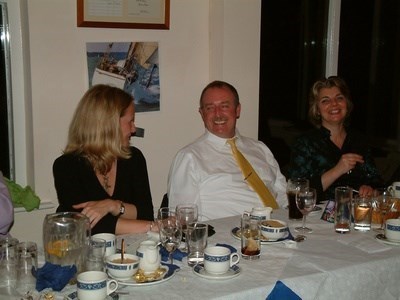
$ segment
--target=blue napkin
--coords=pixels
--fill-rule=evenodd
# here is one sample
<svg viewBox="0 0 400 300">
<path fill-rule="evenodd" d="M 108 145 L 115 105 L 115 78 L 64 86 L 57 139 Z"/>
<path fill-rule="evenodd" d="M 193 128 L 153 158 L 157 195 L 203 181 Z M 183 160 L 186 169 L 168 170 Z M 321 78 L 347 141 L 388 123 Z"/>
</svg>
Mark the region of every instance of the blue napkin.
<svg viewBox="0 0 400 300">
<path fill-rule="evenodd" d="M 168 267 L 168 270 L 167 274 L 163 277 L 165 278 L 171 276 L 175 271 L 180 270 L 180 266 L 179 268 L 178 266 L 174 264 L 170 264 L 162 262 L 161 264 Z"/>
<path fill-rule="evenodd" d="M 288 228 L 288 236 L 284 238 L 278 239 L 278 241 L 286 240 L 290 239 L 288 240 L 294 240 L 294 238 L 290 231 L 289 226 Z"/>
<path fill-rule="evenodd" d="M 301 298 L 296 294 L 282 282 L 278 280 L 270 294 L 267 296 L 266 300 L 279 300 L 283 299 L 288 300 L 301 300 Z"/>
<path fill-rule="evenodd" d="M 176 249 L 172 254 L 173 259 L 176 260 L 182 261 L 182 259 L 188 255 L 187 253 L 180 251 L 182 250 Z M 166 247 L 160 247 L 160 251 L 161 259 L 163 262 L 167 262 L 169 259 L 169 252 L 164 248 Z"/>
<path fill-rule="evenodd" d="M 43 268 L 33 269 L 32 272 L 33 276 L 36 277 L 36 290 L 41 291 L 46 288 L 51 288 L 55 291 L 61 291 L 68 283 L 71 278 L 76 274 L 77 270 L 76 265 L 68 266 L 63 266 L 57 265 L 47 262 L 41 267 Z"/>
<path fill-rule="evenodd" d="M 237 249 L 236 248 L 232 246 L 227 244 L 217 243 L 216 246 L 220 246 L 228 248 L 231 250 L 231 253 L 236 253 L 237 251 Z"/>
</svg>

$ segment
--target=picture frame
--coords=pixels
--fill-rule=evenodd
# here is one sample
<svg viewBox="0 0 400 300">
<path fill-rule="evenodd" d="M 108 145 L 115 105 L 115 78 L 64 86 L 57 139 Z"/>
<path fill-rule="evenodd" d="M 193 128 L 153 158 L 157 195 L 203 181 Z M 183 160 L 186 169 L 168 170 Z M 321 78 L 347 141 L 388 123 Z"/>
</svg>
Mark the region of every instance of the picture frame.
<svg viewBox="0 0 400 300">
<path fill-rule="evenodd" d="M 77 27 L 84 27 L 111 28 L 142 29 L 169 29 L 170 15 L 170 0 L 77 0 Z"/>
</svg>

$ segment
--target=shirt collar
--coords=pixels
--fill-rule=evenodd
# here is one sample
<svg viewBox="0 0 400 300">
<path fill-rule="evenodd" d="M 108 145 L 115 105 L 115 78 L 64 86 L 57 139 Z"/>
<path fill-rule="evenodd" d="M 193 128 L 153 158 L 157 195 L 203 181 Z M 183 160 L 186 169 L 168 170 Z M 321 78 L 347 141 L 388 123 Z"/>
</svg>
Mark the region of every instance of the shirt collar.
<svg viewBox="0 0 400 300">
<path fill-rule="evenodd" d="M 227 144 L 227 140 L 232 139 L 230 138 L 228 139 L 219 137 L 212 133 L 206 129 L 205 128 L 205 132 L 207 139 L 208 140 L 217 145 L 221 147 L 223 147 Z M 236 139 L 236 141 L 241 139 L 240 134 L 238 130 L 239 129 L 235 129 L 235 135 L 236 136 L 232 137 Z"/>
</svg>

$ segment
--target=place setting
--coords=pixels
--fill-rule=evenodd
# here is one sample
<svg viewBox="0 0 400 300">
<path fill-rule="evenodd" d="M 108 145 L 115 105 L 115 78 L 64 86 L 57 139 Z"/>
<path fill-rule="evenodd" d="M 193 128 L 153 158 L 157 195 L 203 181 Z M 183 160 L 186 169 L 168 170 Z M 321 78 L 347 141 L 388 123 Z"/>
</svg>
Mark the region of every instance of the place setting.
<svg viewBox="0 0 400 300">
<path fill-rule="evenodd" d="M 290 232 L 286 222 L 281 220 L 271 219 L 272 208 L 268 207 L 255 207 L 249 212 L 244 212 L 243 216 L 249 216 L 249 218 L 257 221 L 259 226 L 261 226 L 261 234 L 259 240 L 262 245 L 280 243 L 294 239 Z M 236 239 L 241 240 L 243 231 L 241 227 L 234 227 L 231 231 L 232 236 Z"/>
<path fill-rule="evenodd" d="M 241 269 L 238 265 L 240 260 L 240 256 L 237 252 L 232 252 L 230 248 L 225 246 L 216 246 L 218 245 L 205 248 L 204 253 L 204 259 L 203 264 L 198 264 L 194 265 L 193 270 L 194 274 L 200 277 L 208 279 L 217 280 L 222 280 L 231 279 L 240 275 Z"/>
</svg>

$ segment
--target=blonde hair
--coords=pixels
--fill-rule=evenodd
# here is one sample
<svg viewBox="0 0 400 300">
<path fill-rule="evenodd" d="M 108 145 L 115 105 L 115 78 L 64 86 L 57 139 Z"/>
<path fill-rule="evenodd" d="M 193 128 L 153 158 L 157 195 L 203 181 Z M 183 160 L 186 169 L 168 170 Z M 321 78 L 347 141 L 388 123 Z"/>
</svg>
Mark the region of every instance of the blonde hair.
<svg viewBox="0 0 400 300">
<path fill-rule="evenodd" d="M 331 77 L 321 79 L 315 82 L 310 90 L 309 99 L 309 110 L 308 114 L 310 122 L 315 126 L 320 128 L 322 122 L 318 106 L 319 100 L 319 94 L 320 90 L 324 88 L 328 88 L 337 87 L 346 99 L 347 105 L 347 113 L 345 123 L 347 123 L 351 112 L 353 108 L 353 104 L 351 98 L 350 91 L 345 81 L 337 76 L 329 76 Z"/>
<path fill-rule="evenodd" d="M 69 128 L 68 141 L 64 153 L 75 153 L 83 156 L 87 158 L 94 169 L 101 174 L 105 174 L 110 170 L 112 165 L 116 158 L 129 158 L 130 154 L 129 147 L 123 147 L 123 138 L 120 123 L 120 119 L 124 114 L 126 110 L 133 102 L 133 97 L 122 90 L 118 88 L 103 84 L 99 84 L 92 87 L 83 95 L 76 109 Z"/>
</svg>

